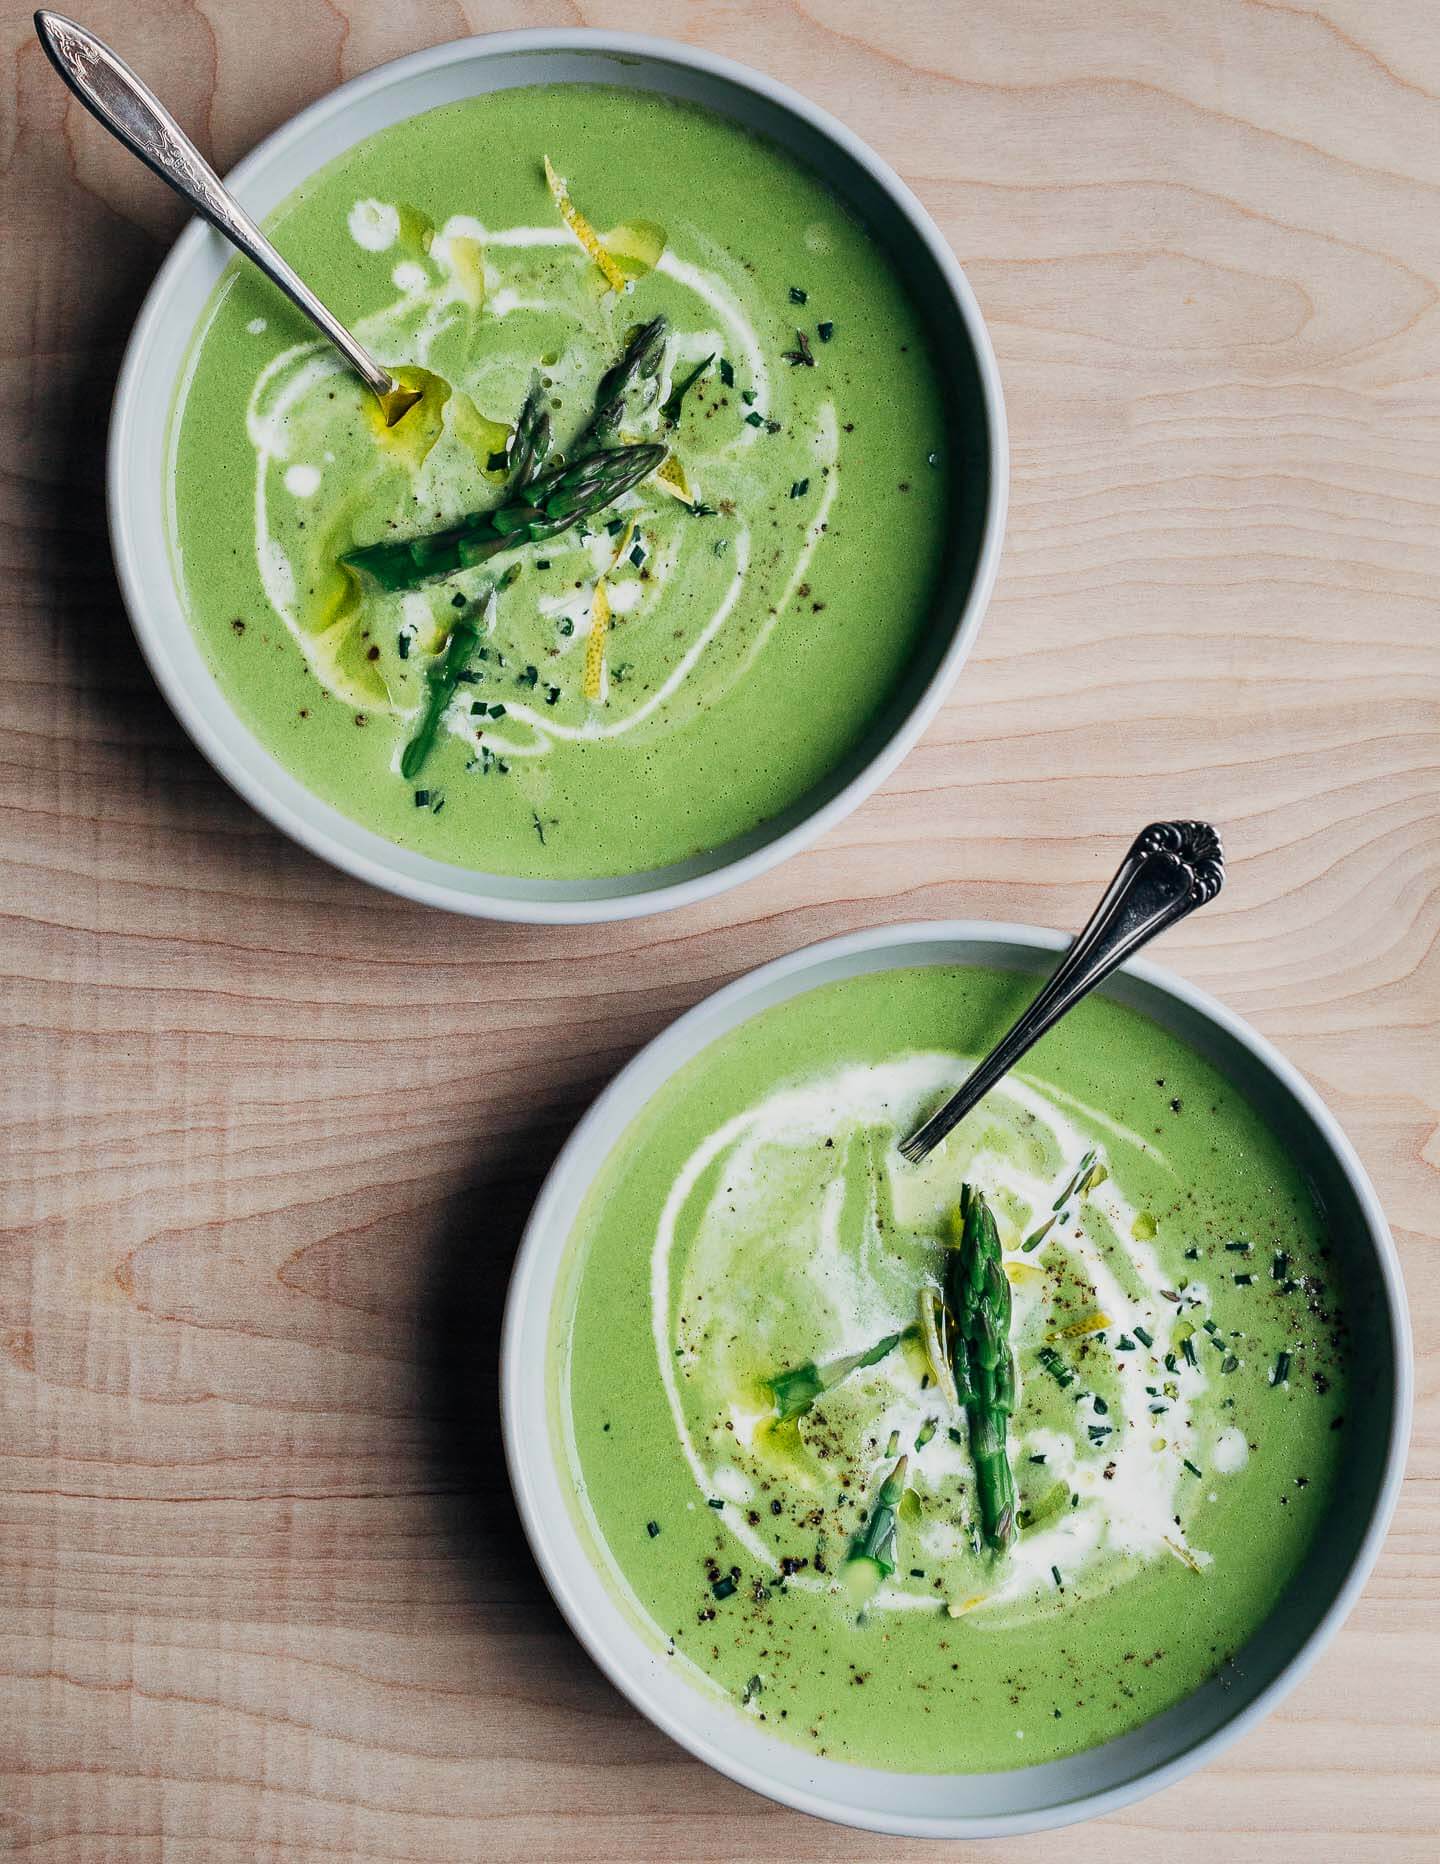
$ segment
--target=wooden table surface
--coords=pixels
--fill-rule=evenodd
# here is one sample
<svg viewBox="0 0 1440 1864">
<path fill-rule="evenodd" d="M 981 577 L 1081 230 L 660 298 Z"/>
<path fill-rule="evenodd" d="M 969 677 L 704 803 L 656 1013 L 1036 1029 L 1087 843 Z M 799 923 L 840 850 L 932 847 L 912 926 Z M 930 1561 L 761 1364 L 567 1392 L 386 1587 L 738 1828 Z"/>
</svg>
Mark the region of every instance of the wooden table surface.
<svg viewBox="0 0 1440 1864">
<path fill-rule="evenodd" d="M 473 29 L 568 22 L 656 30 L 747 58 L 839 113 L 913 184 L 967 267 L 999 349 L 1015 449 L 1009 541 L 987 627 L 955 698 L 886 788 L 812 851 L 744 890 L 661 920 L 584 931 L 494 927 L 433 914 L 362 888 L 284 841 L 214 777 L 159 700 L 122 615 L 105 544 L 101 461 L 108 396 L 126 329 L 182 213 L 63 93 L 32 37 L 26 4 L 2 0 L 0 26 L 0 381 L 11 420 L 0 480 L 0 1211 L 0 1851 L 43 1861 L 892 1859 L 982 1854 L 853 1835 L 772 1806 L 690 1760 L 611 1690 L 563 1627 L 521 1542 L 498 1451 L 493 1395 L 496 1323 L 515 1240 L 540 1175 L 585 1103 L 641 1041 L 737 972 L 820 936 L 901 918 L 955 914 L 1077 925 L 1135 825 L 1171 813 L 1222 823 L 1233 862 L 1223 901 L 1165 941 L 1163 959 L 1250 1018 L 1303 1068 L 1355 1139 L 1396 1227 L 1416 1322 L 1420 1398 L 1408 1481 L 1381 1564 L 1345 1631 L 1282 1710 L 1201 1775 L 1097 1826 L 983 1849 L 986 1859 L 1095 1861 L 1159 1850 L 1170 1860 L 1430 1860 L 1440 1835 L 1440 1055 L 1440 12 L 1431 0 L 1093 0 L 870 6 L 859 0 L 459 5 L 437 0 L 75 0 L 76 10 L 129 53 L 223 168 L 301 105 L 381 60 Z"/>
</svg>

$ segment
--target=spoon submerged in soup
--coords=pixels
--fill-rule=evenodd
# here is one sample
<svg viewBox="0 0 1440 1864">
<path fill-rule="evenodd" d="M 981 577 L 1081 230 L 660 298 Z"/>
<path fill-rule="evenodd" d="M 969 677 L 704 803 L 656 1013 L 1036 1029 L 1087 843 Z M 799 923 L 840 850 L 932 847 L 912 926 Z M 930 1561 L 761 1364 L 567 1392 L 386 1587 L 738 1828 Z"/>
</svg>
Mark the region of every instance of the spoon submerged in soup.
<svg viewBox="0 0 1440 1864">
<path fill-rule="evenodd" d="M 212 168 L 153 93 L 115 52 L 88 30 L 56 13 L 42 9 L 35 14 L 36 31 L 53 66 L 79 99 L 112 135 L 147 165 L 276 284 L 336 348 L 375 395 L 386 426 L 391 428 L 422 399 L 422 389 L 409 386 L 381 366 L 289 265 L 217 177 Z"/>
</svg>

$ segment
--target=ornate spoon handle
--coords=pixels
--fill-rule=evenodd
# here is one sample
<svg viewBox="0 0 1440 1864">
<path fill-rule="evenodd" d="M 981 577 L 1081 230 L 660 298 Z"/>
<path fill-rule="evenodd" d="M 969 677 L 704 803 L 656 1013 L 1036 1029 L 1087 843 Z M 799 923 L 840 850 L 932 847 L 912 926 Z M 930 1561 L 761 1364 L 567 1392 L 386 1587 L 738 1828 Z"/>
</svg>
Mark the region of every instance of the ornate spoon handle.
<svg viewBox="0 0 1440 1864">
<path fill-rule="evenodd" d="M 1096 910 L 1047 983 L 996 1047 L 976 1068 L 956 1093 L 899 1148 L 908 1161 L 919 1164 L 1050 1027 L 1120 964 L 1160 932 L 1218 895 L 1224 882 L 1224 858 L 1218 831 L 1204 822 L 1182 821 L 1151 824 L 1137 836 Z"/>
<path fill-rule="evenodd" d="M 56 13 L 42 10 L 35 14 L 36 31 L 55 69 L 101 124 L 260 268 L 314 323 L 376 395 L 390 425 L 418 399 L 416 392 L 400 387 L 292 269 L 222 183 L 161 102 L 119 56 L 88 30 Z"/>
</svg>

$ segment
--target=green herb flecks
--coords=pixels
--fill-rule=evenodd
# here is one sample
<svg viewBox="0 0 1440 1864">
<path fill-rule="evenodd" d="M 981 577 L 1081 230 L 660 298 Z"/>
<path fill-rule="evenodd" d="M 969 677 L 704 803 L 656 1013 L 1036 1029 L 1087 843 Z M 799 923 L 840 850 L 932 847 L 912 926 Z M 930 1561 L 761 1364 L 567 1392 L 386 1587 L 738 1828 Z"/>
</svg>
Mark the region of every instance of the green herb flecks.
<svg viewBox="0 0 1440 1864">
<path fill-rule="evenodd" d="M 673 427 L 679 421 L 684 397 L 709 368 L 716 358 L 712 352 L 674 385 L 662 408 L 662 417 L 666 424 Z"/>
<path fill-rule="evenodd" d="M 1004 1272 L 1001 1245 L 993 1216 L 981 1193 L 966 1183 L 961 1190 L 958 1245 L 947 1251 L 945 1278 L 946 1303 L 955 1321 L 952 1361 L 958 1395 L 967 1415 L 984 1541 L 995 1551 L 1005 1551 L 1015 1536 L 1016 1496 L 1006 1443 L 1009 1418 L 1015 1404 L 1015 1371 L 1009 1337 L 1012 1307 L 1010 1284 Z"/>
<path fill-rule="evenodd" d="M 1061 1356 L 1052 1346 L 1044 1345 L 1039 1348 L 1036 1355 L 1039 1363 L 1062 1389 L 1068 1388 L 1074 1381 L 1074 1374 L 1065 1363 Z"/>
<path fill-rule="evenodd" d="M 418 774 L 434 746 L 443 715 L 452 700 L 468 661 L 479 640 L 478 630 L 473 623 L 461 620 L 453 627 L 443 652 L 434 659 L 427 673 L 427 698 L 419 730 L 406 746 L 401 759 L 401 773 L 408 781 Z"/>
</svg>

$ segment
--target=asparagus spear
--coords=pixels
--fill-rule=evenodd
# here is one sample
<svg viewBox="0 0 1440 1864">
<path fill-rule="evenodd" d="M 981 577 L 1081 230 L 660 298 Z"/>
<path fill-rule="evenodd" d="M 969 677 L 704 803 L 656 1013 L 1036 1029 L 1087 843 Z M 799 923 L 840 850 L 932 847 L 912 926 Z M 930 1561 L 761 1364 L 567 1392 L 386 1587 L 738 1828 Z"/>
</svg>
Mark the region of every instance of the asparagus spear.
<svg viewBox="0 0 1440 1864">
<path fill-rule="evenodd" d="M 636 387 L 643 389 L 642 402 L 646 407 L 654 395 L 669 333 L 668 320 L 662 313 L 635 331 L 621 357 L 605 374 L 598 385 L 592 418 L 569 451 L 575 460 L 612 444 L 616 437 L 625 411 L 627 392 Z"/>
<path fill-rule="evenodd" d="M 1009 1342 L 1011 1294 L 994 1219 L 982 1195 L 967 1183 L 960 1189 L 960 1242 L 948 1252 L 945 1277 L 947 1302 L 954 1320 L 951 1349 L 957 1391 L 967 1416 L 984 1540 L 995 1552 L 1007 1549 L 1015 1535 L 1016 1494 L 1006 1446 L 1008 1419 L 1014 1408 L 1015 1388 L 1014 1361 Z"/>
<path fill-rule="evenodd" d="M 913 1337 L 918 1329 L 912 1328 L 889 1334 L 864 1351 L 834 1359 L 821 1365 L 808 1361 L 764 1381 L 773 1396 L 777 1421 L 799 1416 L 808 1411 L 817 1399 L 840 1384 L 855 1371 L 879 1363 L 905 1338 Z"/>
<path fill-rule="evenodd" d="M 401 772 L 406 779 L 413 778 L 420 770 L 434 745 L 442 717 L 453 696 L 460 678 L 479 639 L 478 629 L 470 621 L 460 620 L 451 630 L 444 653 L 432 662 L 427 675 L 428 688 L 426 705 L 419 730 L 406 746 L 401 759 Z"/>
<path fill-rule="evenodd" d="M 381 542 L 349 552 L 341 560 L 391 593 L 454 575 L 508 549 L 552 537 L 605 508 L 648 476 L 667 457 L 664 446 L 636 445 L 600 450 L 534 479 L 495 509 L 472 513 L 447 528 L 406 540 Z"/>
<path fill-rule="evenodd" d="M 908 1456 L 902 1455 L 876 1493 L 867 1521 L 851 1543 L 842 1576 L 846 1590 L 857 1609 L 863 1607 L 896 1566 L 898 1510 L 905 1491 Z"/>
<path fill-rule="evenodd" d="M 510 479 L 508 490 L 512 495 L 520 492 L 539 475 L 552 443 L 551 422 L 539 373 L 535 370 L 531 376 L 527 394 L 518 416 L 509 451 Z"/>
</svg>

